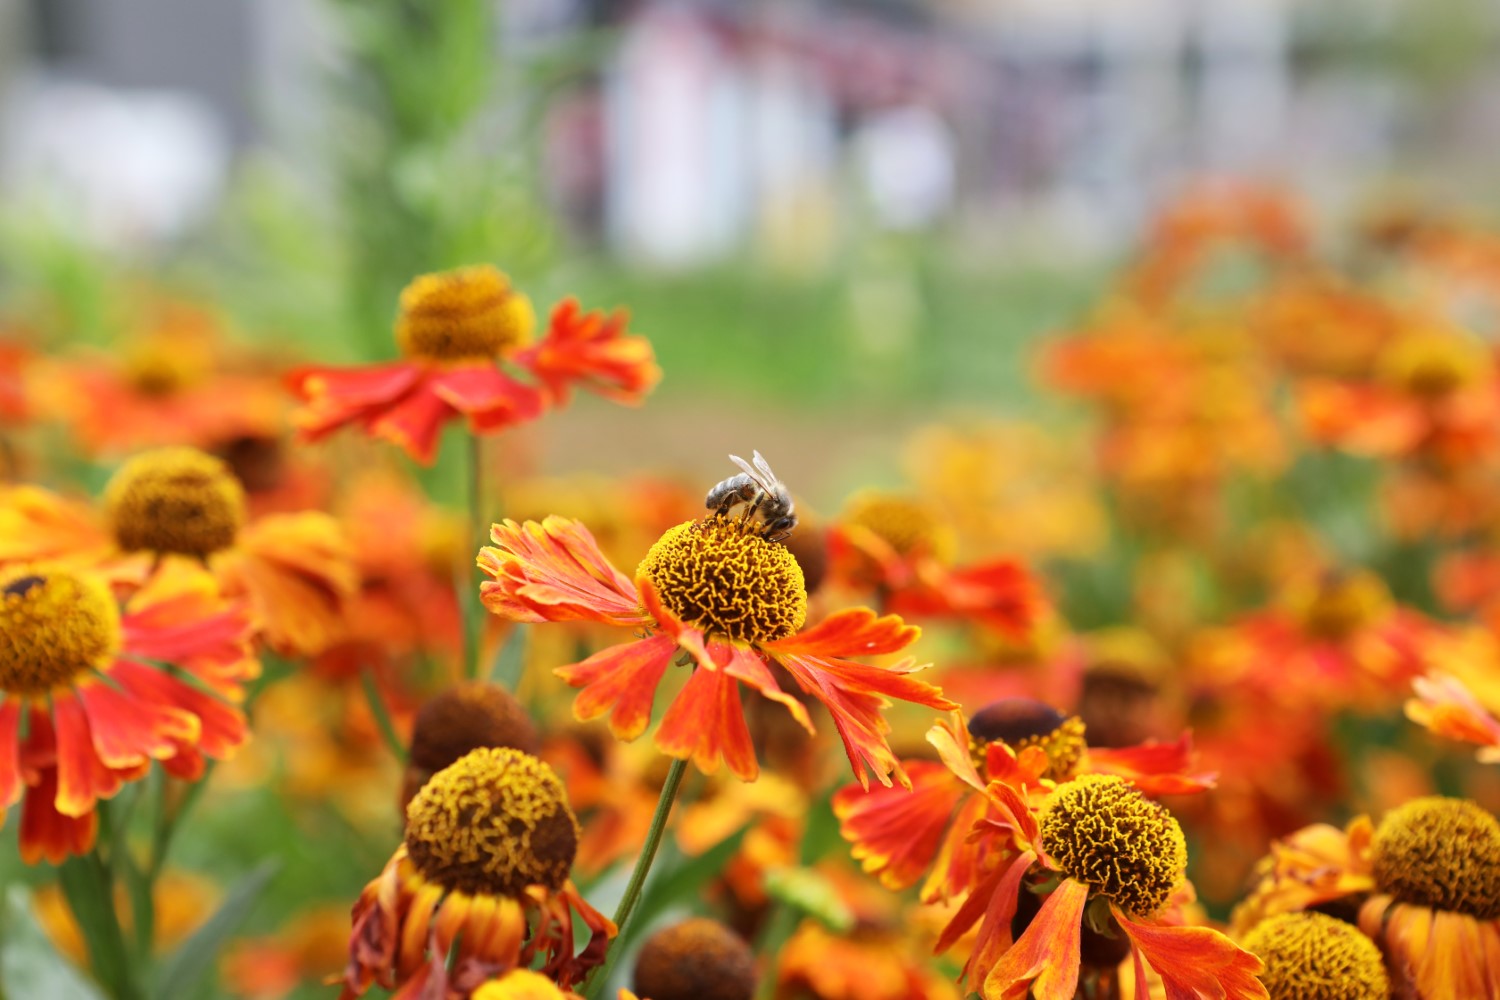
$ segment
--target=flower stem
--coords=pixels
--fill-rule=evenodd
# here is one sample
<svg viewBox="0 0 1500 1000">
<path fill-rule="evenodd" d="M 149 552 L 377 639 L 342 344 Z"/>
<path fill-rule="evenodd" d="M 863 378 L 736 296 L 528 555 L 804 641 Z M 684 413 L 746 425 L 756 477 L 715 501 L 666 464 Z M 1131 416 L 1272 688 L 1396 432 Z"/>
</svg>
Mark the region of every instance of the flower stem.
<svg viewBox="0 0 1500 1000">
<path fill-rule="evenodd" d="M 625 929 L 630 916 L 641 898 L 647 876 L 658 850 L 667 825 L 667 821 L 687 767 L 686 760 L 674 759 L 667 775 L 641 852 L 614 917 L 617 933 L 614 943 L 607 952 L 605 961 L 584 984 L 585 997 L 595 998 L 607 985 L 613 968 L 622 950 L 621 945 L 625 940 Z"/>
<path fill-rule="evenodd" d="M 465 677 L 472 680 L 481 678 L 480 648 L 483 631 L 484 609 L 478 600 L 475 566 L 471 563 L 463 568 L 461 578 L 464 625 Z M 478 552 L 488 541 L 488 526 L 484 508 L 483 444 L 480 436 L 472 433 L 468 434 L 469 458 L 467 470 L 468 504 L 471 550 L 477 556 Z"/>
</svg>

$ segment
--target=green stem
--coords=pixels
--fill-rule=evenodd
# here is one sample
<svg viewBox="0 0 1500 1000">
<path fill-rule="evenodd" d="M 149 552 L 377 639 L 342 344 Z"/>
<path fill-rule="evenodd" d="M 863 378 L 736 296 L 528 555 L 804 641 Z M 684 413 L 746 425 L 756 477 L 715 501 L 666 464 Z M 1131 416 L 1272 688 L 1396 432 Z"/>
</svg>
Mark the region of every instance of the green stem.
<svg viewBox="0 0 1500 1000">
<path fill-rule="evenodd" d="M 92 971 L 99 982 L 115 1000 L 142 1000 L 142 994 L 135 980 L 123 931 L 114 904 L 112 874 L 95 846 L 88 854 L 70 858 L 59 868 L 59 879 L 66 900 L 85 941 Z"/>
<path fill-rule="evenodd" d="M 666 778 L 641 852 L 614 917 L 617 933 L 616 939 L 607 952 L 605 961 L 584 983 L 584 995 L 594 1000 L 608 984 L 611 972 L 622 950 L 627 922 L 640 899 L 650 869 L 658 850 L 666 828 L 668 818 L 686 770 L 687 761 L 674 759 Z"/>
<path fill-rule="evenodd" d="M 372 671 L 366 667 L 361 673 L 362 687 L 372 714 L 383 737 L 394 757 L 404 766 L 407 761 L 407 751 L 396 730 L 380 692 Z"/>
</svg>

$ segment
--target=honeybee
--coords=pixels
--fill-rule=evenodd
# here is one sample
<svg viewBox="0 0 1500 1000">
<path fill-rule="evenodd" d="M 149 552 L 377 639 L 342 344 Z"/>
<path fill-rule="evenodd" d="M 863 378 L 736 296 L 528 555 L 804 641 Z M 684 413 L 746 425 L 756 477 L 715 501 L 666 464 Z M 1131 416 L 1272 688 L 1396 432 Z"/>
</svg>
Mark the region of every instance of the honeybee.
<svg viewBox="0 0 1500 1000">
<path fill-rule="evenodd" d="M 738 456 L 730 455 L 730 459 L 744 471 L 717 484 L 706 495 L 705 506 L 719 516 L 726 516 L 736 504 L 748 504 L 742 519 L 747 521 L 759 514 L 761 533 L 770 542 L 781 542 L 788 538 L 798 523 L 793 501 L 786 487 L 778 480 L 766 461 L 758 451 L 753 451 L 753 466 Z"/>
</svg>

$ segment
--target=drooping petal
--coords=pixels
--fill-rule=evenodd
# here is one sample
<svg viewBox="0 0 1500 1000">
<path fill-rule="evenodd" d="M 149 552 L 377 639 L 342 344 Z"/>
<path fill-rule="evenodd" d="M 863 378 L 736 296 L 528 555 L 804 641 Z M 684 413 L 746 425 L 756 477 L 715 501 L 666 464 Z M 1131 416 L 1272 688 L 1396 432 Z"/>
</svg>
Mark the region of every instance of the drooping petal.
<svg viewBox="0 0 1500 1000">
<path fill-rule="evenodd" d="M 112 797 L 122 785 L 122 779 L 101 761 L 94 748 L 88 720 L 81 703 L 71 691 L 57 690 L 52 695 L 52 712 L 56 745 L 57 796 L 55 804 L 58 811 L 67 816 L 80 817 L 91 811 L 98 799 Z"/>
<path fill-rule="evenodd" d="M 606 315 L 603 311 L 583 311 L 575 299 L 567 298 L 554 307 L 546 336 L 517 357 L 517 363 L 530 370 L 545 383 L 559 406 L 567 403 L 573 384 L 579 384 L 609 399 L 629 405 L 639 404 L 662 377 L 650 344 L 645 338 L 625 334 L 628 316 L 622 309 Z"/>
<path fill-rule="evenodd" d="M 424 374 L 409 393 L 368 420 L 369 433 L 399 446 L 414 460 L 424 465 L 432 465 L 436 458 L 437 448 L 444 423 L 457 416 L 457 411 L 434 391 L 429 374 Z"/>
<path fill-rule="evenodd" d="M 797 722 L 811 735 L 814 731 L 813 725 L 804 705 L 794 697 L 783 692 L 760 655 L 751 650 L 730 645 L 731 654 L 721 666 L 725 673 L 748 685 L 765 697 L 783 705 Z"/>
<path fill-rule="evenodd" d="M 98 814 L 91 809 L 79 817 L 68 816 L 58 811 L 55 802 L 58 792 L 56 768 L 46 768 L 39 773 L 35 785 L 28 792 L 23 801 L 19 835 L 20 856 L 25 864 L 33 865 L 42 860 L 59 865 L 68 857 L 87 853 L 93 846 L 97 832 Z"/>
<path fill-rule="evenodd" d="M 249 738 L 244 714 L 237 708 L 162 670 L 123 657 L 110 668 L 108 676 L 124 690 L 144 701 L 173 706 L 195 717 L 199 722 L 199 729 L 194 748 L 215 759 L 226 759 Z"/>
<path fill-rule="evenodd" d="M 1037 858 L 1029 850 L 993 872 L 976 885 L 940 936 L 934 950 L 939 954 L 951 947 L 979 920 L 979 928 L 973 946 L 962 970 L 961 980 L 969 992 L 980 992 L 988 973 L 1012 944 L 1012 923 L 1019 904 L 1019 893 L 1023 891 L 1022 880 Z"/>
<path fill-rule="evenodd" d="M 481 600 L 492 613 L 512 620 L 529 622 L 582 620 L 631 627 L 648 624 L 635 585 L 610 564 L 583 523 L 551 515 L 540 523 L 529 521 L 521 525 L 509 520 L 491 527 L 492 546 L 482 548 L 477 561 L 480 568 L 493 579 L 481 585 Z"/>
<path fill-rule="evenodd" d="M 413 388 L 423 373 L 420 366 L 405 361 L 388 364 L 354 368 L 308 367 L 297 369 L 288 374 L 286 381 L 291 391 L 306 404 L 292 415 L 292 420 L 303 440 L 314 441 L 351 422 L 368 420 L 371 415 L 393 404 Z"/>
<path fill-rule="evenodd" d="M 957 778 L 975 790 L 983 792 L 987 781 L 979 775 L 969 751 L 969 743 L 967 731 L 961 715 L 956 712 L 952 718 L 935 724 L 927 733 L 926 739 L 937 751 L 941 760 Z"/>
<path fill-rule="evenodd" d="M 1191 733 L 1186 731 L 1175 743 L 1162 743 L 1152 740 L 1137 746 L 1122 748 L 1088 748 L 1088 770 L 1123 777 L 1148 795 L 1197 793 L 1211 788 L 1217 783 L 1217 772 L 1195 769 Z"/>
<path fill-rule="evenodd" d="M 1070 1000 L 1074 997 L 1080 972 L 1082 916 L 1089 892 L 1087 885 L 1066 877 L 1047 898 L 1027 929 L 998 960 L 987 975 L 981 992 L 985 1000 L 1024 1000 L 1030 991 L 1035 1000 Z"/>
<path fill-rule="evenodd" d="M 533 420 L 542 413 L 546 401 L 540 390 L 518 381 L 491 363 L 468 365 L 453 368 L 431 377 L 431 386 L 437 397 L 469 418 L 470 427 L 475 434 L 490 433 Z"/>
<path fill-rule="evenodd" d="M 1167 1000 L 1267 1000 L 1268 992 L 1257 976 L 1265 968 L 1259 958 L 1235 945 L 1228 937 L 1213 928 L 1158 925 L 1135 920 L 1113 905 L 1110 909 L 1133 945 L 1160 976 L 1166 989 Z"/>
<path fill-rule="evenodd" d="M 942 844 L 944 834 L 966 792 L 963 784 L 948 768 L 939 763 L 918 760 L 906 763 L 904 768 L 911 783 L 910 790 L 887 786 L 868 788 L 855 784 L 840 789 L 832 798 L 832 809 L 840 824 L 840 833 L 851 845 L 851 853 L 867 873 L 878 876 L 883 885 L 896 891 L 914 884 L 934 861 Z"/>
<path fill-rule="evenodd" d="M 553 672 L 571 686 L 582 688 L 574 703 L 574 715 L 582 722 L 610 712 L 610 731 L 619 739 L 628 741 L 640 736 L 649 723 L 656 690 L 677 649 L 676 641 L 671 636 L 658 635 L 629 642 L 601 650 L 579 663 L 558 668 Z"/>
<path fill-rule="evenodd" d="M 656 746 L 664 753 L 680 759 L 690 759 L 704 773 L 711 774 L 717 771 L 721 758 L 735 775 L 746 781 L 754 781 L 760 772 L 740 699 L 738 681 L 724 671 L 700 669 L 694 671 L 663 717 L 655 738 Z"/>
<path fill-rule="evenodd" d="M 891 727 L 882 714 L 889 697 L 945 711 L 958 707 L 943 697 L 940 689 L 906 676 L 922 667 L 909 660 L 889 666 L 877 667 L 837 658 L 778 653 L 777 659 L 808 693 L 823 703 L 828 710 L 841 739 L 855 775 L 862 785 L 868 786 L 867 766 L 883 784 L 890 784 L 892 776 L 904 786 L 907 780 L 885 737 Z M 830 643 L 817 643 L 817 649 Z"/>
</svg>

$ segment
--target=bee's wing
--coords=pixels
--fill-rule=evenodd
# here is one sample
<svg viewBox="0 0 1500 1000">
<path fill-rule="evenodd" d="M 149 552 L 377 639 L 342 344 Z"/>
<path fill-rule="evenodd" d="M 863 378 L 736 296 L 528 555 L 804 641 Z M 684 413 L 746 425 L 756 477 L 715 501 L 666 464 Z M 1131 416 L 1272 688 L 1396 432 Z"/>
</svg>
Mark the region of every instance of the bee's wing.
<svg viewBox="0 0 1500 1000">
<path fill-rule="evenodd" d="M 766 475 L 767 469 L 763 471 L 760 467 L 764 466 L 764 460 L 757 451 L 753 453 L 757 461 L 758 466 L 754 467 L 738 456 L 730 455 L 730 459 L 743 470 L 746 475 L 763 491 L 770 494 L 775 492 L 776 482 L 774 475 Z"/>
<path fill-rule="evenodd" d="M 764 482 L 772 485 L 764 487 L 770 492 L 774 492 L 773 486 L 779 482 L 776 476 L 763 456 L 757 450 L 753 452 L 754 465 L 764 478 Z"/>
</svg>

